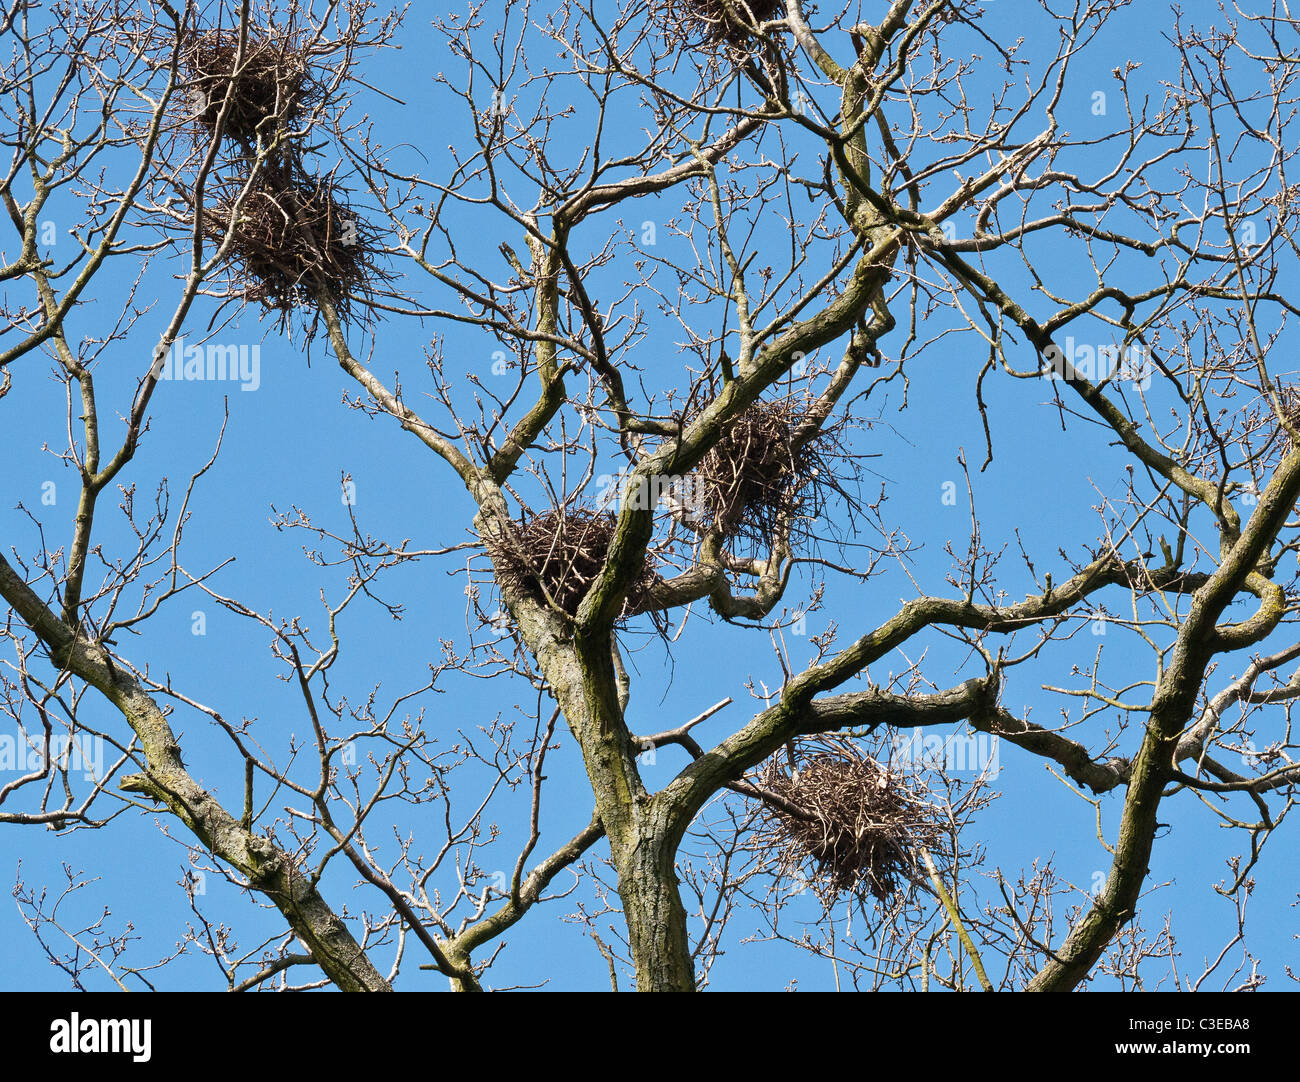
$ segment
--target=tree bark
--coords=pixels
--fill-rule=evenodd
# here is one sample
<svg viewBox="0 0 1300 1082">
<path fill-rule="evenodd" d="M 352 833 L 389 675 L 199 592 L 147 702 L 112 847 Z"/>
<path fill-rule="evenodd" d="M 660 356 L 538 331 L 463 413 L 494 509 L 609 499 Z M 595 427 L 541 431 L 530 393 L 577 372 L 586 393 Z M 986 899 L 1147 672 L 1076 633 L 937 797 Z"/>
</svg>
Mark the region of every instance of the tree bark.
<svg viewBox="0 0 1300 1082">
<path fill-rule="evenodd" d="M 682 992 L 695 990 L 694 969 L 687 932 L 685 911 L 681 901 L 675 869 L 675 846 L 666 845 L 664 839 L 653 835 L 635 846 L 619 865 L 619 891 L 628 928 L 629 942 L 636 973 L 637 991 Z"/>
</svg>

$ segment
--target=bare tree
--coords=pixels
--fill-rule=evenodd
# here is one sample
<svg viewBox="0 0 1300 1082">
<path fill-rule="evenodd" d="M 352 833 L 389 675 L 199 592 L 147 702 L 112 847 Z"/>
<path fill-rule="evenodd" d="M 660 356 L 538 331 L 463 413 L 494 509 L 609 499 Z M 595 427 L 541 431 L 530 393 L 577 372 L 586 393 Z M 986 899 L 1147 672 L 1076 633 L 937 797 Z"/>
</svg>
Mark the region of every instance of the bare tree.
<svg viewBox="0 0 1300 1082">
<path fill-rule="evenodd" d="M 20 762 L 0 780 L 0 821 L 70 832 L 113 829 L 142 809 L 183 838 L 196 876 L 226 881 L 280 914 L 275 931 L 249 947 L 186 876 L 194 918 L 179 947 L 136 965 L 127 933 L 59 916 L 65 898 L 92 887 L 72 869 L 56 903 L 19 874 L 18 907 L 47 955 L 79 985 L 96 969 L 126 988 L 186 955 L 211 959 L 224 986 L 390 990 L 414 952 L 458 990 L 484 989 L 509 935 L 537 935 L 565 915 L 587 931 L 614 987 L 684 991 L 706 985 L 724 952 L 760 958 L 766 941 L 826 959 L 838 987 L 1071 989 L 1098 977 L 1121 987 L 1257 987 L 1267 975 L 1246 945 L 1246 904 L 1266 842 L 1289 814 L 1297 778 L 1289 710 L 1300 689 L 1295 553 L 1300 554 L 1300 391 L 1285 366 L 1296 254 L 1291 168 L 1299 24 L 1279 2 L 1266 13 L 1224 10 L 1203 27 L 1163 13 L 1168 76 L 1152 81 L 1129 62 L 1101 89 L 1089 65 L 1133 15 L 1126 0 L 1041 0 L 1032 39 L 1006 41 L 980 6 L 953 0 L 810 6 L 799 0 L 692 0 L 482 5 L 434 21 L 437 101 L 458 111 L 451 146 L 395 143 L 373 114 L 403 108 L 379 62 L 406 30 L 365 0 L 136 6 L 117 0 L 75 0 L 50 12 L 13 0 L 4 16 L 5 284 L 0 394 L 6 441 L 51 442 L 80 485 L 75 514 L 21 502 L 0 554 L 3 715 Z M 316 617 L 187 554 L 227 425 L 172 498 L 165 451 L 143 438 L 170 410 L 166 381 L 253 370 L 219 337 L 260 317 L 289 340 L 336 359 L 353 388 L 330 432 L 397 428 L 410 437 L 403 468 L 453 484 L 431 546 L 385 539 L 347 495 L 344 527 L 305 505 L 273 510 L 273 528 L 301 538 L 323 608 Z M 1226 880 L 1222 952 L 1185 972 L 1170 925 L 1144 932 L 1139 911 L 1163 817 L 1188 805 L 1241 837 Z M 1074 885 L 1046 860 L 1008 870 L 982 826 L 996 749 L 1045 763 L 1059 780 L 1040 797 L 1088 805 L 1110 866 Z M 174 681 L 177 647 L 149 632 L 187 596 L 217 607 L 270 647 L 275 669 L 239 683 L 306 727 L 305 741 Z M 352 671 L 349 638 L 390 635 L 406 572 L 442 562 L 458 576 L 466 613 L 441 613 L 437 658 L 415 682 Z M 922 511 L 897 501 L 901 450 L 918 407 L 956 379 L 985 440 Z M 672 678 L 638 654 L 706 654 L 728 637 L 749 676 L 638 733 L 628 719 L 654 716 Z M 1019 530 L 1104 456 L 1123 482 L 1092 495 L 1096 537 Z M 66 391 L 66 416 L 17 415 L 44 356 Z M 1052 453 L 1038 492 L 1001 507 L 998 471 Z M 1056 448 L 1027 446 L 1021 416 L 1049 398 L 1060 427 Z M 442 710 L 481 687 L 497 702 L 496 718 L 470 730 Z M 200 720 L 221 736 L 182 759 L 182 738 Z M 469 373 L 454 341 L 469 333 L 491 343 Z M 412 328 L 433 329 L 423 359 L 393 345 Z M 970 771 L 945 756 L 956 739 L 984 756 Z M 899 736 L 944 732 L 937 760 Z M 226 806 L 212 777 L 242 781 L 242 801 Z M 77 756 L 92 741 L 112 751 L 93 772 Z M 567 827 L 559 793 L 590 797 Z M 647 756 L 683 763 L 652 782 Z M 970 511 L 960 541 L 941 516 Z M 362 883 L 359 913 L 336 900 Z M 809 637 L 811 614 L 837 616 Z"/>
</svg>

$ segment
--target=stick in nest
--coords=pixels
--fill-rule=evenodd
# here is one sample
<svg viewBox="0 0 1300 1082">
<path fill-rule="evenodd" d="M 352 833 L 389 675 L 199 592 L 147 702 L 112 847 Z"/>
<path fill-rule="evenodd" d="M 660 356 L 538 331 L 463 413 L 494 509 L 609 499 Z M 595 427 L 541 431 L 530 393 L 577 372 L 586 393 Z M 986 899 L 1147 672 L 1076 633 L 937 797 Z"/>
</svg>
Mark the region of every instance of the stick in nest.
<svg viewBox="0 0 1300 1082">
<path fill-rule="evenodd" d="M 292 127 L 302 114 L 322 97 L 322 88 L 312 73 L 309 54 L 296 35 L 267 28 L 254 29 L 247 36 L 242 63 L 236 64 L 239 53 L 239 32 L 235 29 L 190 29 L 181 36 L 179 57 L 186 88 L 185 98 L 194 113 L 193 119 L 200 129 L 212 130 L 215 126 L 228 96 L 230 103 L 222 135 L 246 146 L 254 144 L 260 132 L 265 138 L 268 122 L 282 130 Z"/>
<path fill-rule="evenodd" d="M 794 542 L 808 533 L 803 524 L 820 514 L 830 492 L 842 492 L 832 464 L 839 450 L 839 426 L 822 427 L 809 440 L 798 437 L 806 417 L 806 403 L 799 395 L 781 399 L 757 401 L 730 423 L 725 433 L 704 456 L 694 472 L 705 521 L 727 537 L 747 540 L 756 546 L 770 546 L 777 536 L 786 535 Z"/>
<path fill-rule="evenodd" d="M 656 7 L 656 16 L 667 34 L 694 48 L 709 50 L 726 48 L 742 52 L 762 23 L 785 16 L 785 0 L 660 0 Z"/>
<path fill-rule="evenodd" d="M 547 510 L 524 519 L 517 525 L 517 547 L 503 542 L 488 544 L 497 580 L 503 587 L 519 591 L 551 604 L 570 617 L 575 616 L 583 598 L 603 569 L 618 521 L 613 514 L 574 509 Z M 658 579 L 652 556 L 647 552 L 640 574 L 629 591 L 624 606 L 624 615 L 629 614 Z"/>
<path fill-rule="evenodd" d="M 764 807 L 767 824 L 756 843 L 777 851 L 780 871 L 792 876 L 810 859 L 815 865 L 813 889 L 827 908 L 845 892 L 867 893 L 884 902 L 926 875 L 919 853 L 936 846 L 943 835 L 945 823 L 920 780 L 886 768 L 845 738 L 823 737 L 800 742 L 799 757 L 788 768 L 773 757 L 760 772 L 759 785 L 802 812 L 800 816 L 770 805 Z"/>
<path fill-rule="evenodd" d="M 244 287 L 245 298 L 256 301 L 286 317 L 293 309 L 311 305 L 316 289 L 323 289 L 345 322 L 351 316 L 354 297 L 369 295 L 375 282 L 389 277 L 376 263 L 377 238 L 347 203 L 343 190 L 329 178 L 300 175 L 290 168 L 264 167 L 240 202 L 244 182 L 230 182 L 220 188 L 204 211 L 204 232 L 215 244 L 222 244 L 233 224 L 233 241 L 229 250 L 231 278 Z"/>
</svg>

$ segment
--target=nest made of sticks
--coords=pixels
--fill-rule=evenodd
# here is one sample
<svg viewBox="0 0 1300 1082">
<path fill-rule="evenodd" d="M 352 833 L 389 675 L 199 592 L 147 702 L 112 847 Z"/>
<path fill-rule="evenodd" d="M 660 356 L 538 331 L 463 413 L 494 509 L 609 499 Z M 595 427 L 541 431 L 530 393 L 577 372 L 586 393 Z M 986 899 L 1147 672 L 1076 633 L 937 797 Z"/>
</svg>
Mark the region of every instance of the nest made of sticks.
<svg viewBox="0 0 1300 1082">
<path fill-rule="evenodd" d="M 551 603 L 571 617 L 576 615 L 580 603 L 603 569 L 618 521 L 612 513 L 572 509 L 546 510 L 524 518 L 516 525 L 516 543 L 501 541 L 488 544 L 498 583 L 503 587 L 521 591 L 541 601 Z M 640 574 L 626 596 L 623 613 L 629 614 L 658 580 L 653 557 L 647 552 Z"/>
<path fill-rule="evenodd" d="M 671 37 L 679 39 L 692 47 L 709 50 L 721 47 L 742 51 L 750 42 L 761 23 L 784 17 L 786 13 L 785 0 L 661 0 L 657 9 L 657 18 Z"/>
<path fill-rule="evenodd" d="M 1284 434 L 1286 446 L 1290 447 L 1293 442 L 1286 427 L 1288 425 L 1293 429 L 1300 430 L 1300 384 L 1289 384 L 1284 386 L 1279 385 L 1276 392 L 1279 405 L 1286 424 L 1279 424 L 1278 428 Z"/>
<path fill-rule="evenodd" d="M 243 286 L 245 296 L 286 317 L 295 308 L 311 305 L 315 288 L 322 287 L 344 321 L 350 317 L 353 298 L 370 295 L 375 282 L 390 277 L 377 265 L 378 238 L 346 200 L 346 192 L 330 178 L 309 176 L 287 168 L 264 167 L 240 202 L 245 182 L 235 180 L 219 186 L 205 209 L 204 233 L 215 244 L 223 243 L 233 220 L 236 224 L 229 254 L 232 280 Z"/>
<path fill-rule="evenodd" d="M 222 135 L 244 145 L 253 145 L 260 130 L 264 136 L 268 134 L 264 126 L 288 129 L 322 96 L 322 86 L 314 77 L 308 51 L 298 34 L 267 28 L 252 29 L 247 37 L 242 62 L 237 65 L 239 54 L 239 31 L 233 28 L 190 29 L 181 36 L 179 58 L 185 85 L 185 98 L 193 112 L 193 121 L 202 129 L 213 130 L 228 96 L 230 103 Z"/>
<path fill-rule="evenodd" d="M 759 546 L 768 545 L 780 530 L 789 531 L 793 541 L 806 531 L 803 523 L 821 513 L 829 493 L 842 491 L 831 462 L 839 447 L 837 426 L 821 426 L 811 438 L 804 439 L 801 430 L 807 420 L 807 403 L 802 397 L 792 396 L 780 400 L 758 400 L 729 424 L 722 437 L 704 456 L 695 470 L 697 498 L 702 519 L 728 537 L 746 539 Z"/>
<path fill-rule="evenodd" d="M 767 822 L 756 844 L 777 852 L 777 864 L 783 875 L 796 876 L 810 859 L 813 863 L 812 887 L 827 908 L 847 891 L 885 901 L 926 876 L 920 848 L 933 849 L 943 840 L 945 822 L 920 778 L 887 768 L 842 737 L 824 737 L 801 741 L 793 764 L 774 756 L 759 773 L 758 785 L 801 813 L 795 814 L 771 803 L 763 806 Z"/>
</svg>

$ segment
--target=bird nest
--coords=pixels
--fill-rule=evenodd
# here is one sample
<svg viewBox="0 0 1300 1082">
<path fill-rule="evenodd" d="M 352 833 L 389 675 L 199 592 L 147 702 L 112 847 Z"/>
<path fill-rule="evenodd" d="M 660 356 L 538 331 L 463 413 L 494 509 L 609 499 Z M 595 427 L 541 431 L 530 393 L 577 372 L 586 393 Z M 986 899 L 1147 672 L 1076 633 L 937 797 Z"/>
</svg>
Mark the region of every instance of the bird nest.
<svg viewBox="0 0 1300 1082">
<path fill-rule="evenodd" d="M 1278 425 L 1286 436 L 1286 442 L 1288 447 L 1294 442 L 1287 431 L 1286 425 L 1294 430 L 1300 430 L 1300 385 L 1291 384 L 1281 387 L 1277 390 L 1277 395 L 1285 425 Z"/>
<path fill-rule="evenodd" d="M 710 49 L 725 47 L 737 50 L 748 45 L 763 22 L 784 17 L 786 12 L 785 0 L 661 0 L 657 15 L 670 34 L 695 48 Z"/>
<path fill-rule="evenodd" d="M 759 786 L 781 800 L 764 805 L 766 823 L 756 844 L 777 854 L 777 865 L 784 876 L 799 877 L 807 861 L 813 862 L 812 887 L 826 907 L 847 892 L 884 901 L 925 877 L 920 848 L 932 849 L 943 839 L 946 823 L 920 778 L 891 770 L 861 752 L 845 737 L 825 737 L 803 742 L 794 765 L 771 758 L 758 775 Z"/>
<path fill-rule="evenodd" d="M 759 546 L 770 545 L 774 537 L 786 533 L 795 541 L 804 532 L 803 523 L 821 514 L 829 492 L 843 492 L 831 464 L 839 449 L 838 426 L 822 426 L 808 439 L 802 430 L 807 420 L 806 401 L 794 396 L 782 400 L 758 400 L 734 420 L 697 466 L 695 491 L 702 519 L 728 537 L 745 539 Z"/>
<path fill-rule="evenodd" d="M 269 121 L 272 128 L 289 128 L 312 105 L 322 97 L 322 88 L 312 73 L 309 53 L 296 35 L 267 28 L 251 31 L 246 39 L 243 57 L 239 62 L 239 32 L 235 29 L 190 29 L 181 36 L 179 58 L 194 122 L 203 130 L 213 130 L 228 97 L 230 102 L 222 135 L 244 145 L 252 145 Z"/>
<path fill-rule="evenodd" d="M 295 308 L 311 305 L 316 290 L 323 289 L 344 321 L 350 317 L 353 298 L 369 294 L 375 281 L 389 277 L 376 264 L 378 238 L 346 201 L 344 191 L 329 178 L 296 175 L 288 169 L 265 168 L 244 194 L 244 182 L 229 182 L 219 187 L 204 211 L 204 232 L 214 244 L 223 244 L 233 224 L 233 238 L 229 253 L 232 279 L 243 288 L 244 296 L 287 317 Z"/>
<path fill-rule="evenodd" d="M 592 584 L 602 571 L 615 533 L 617 521 L 613 514 L 576 509 L 547 510 L 525 518 L 517 525 L 515 543 L 500 541 L 489 543 L 488 552 L 493 561 L 497 581 L 504 588 L 524 593 L 573 617 Z M 627 594 L 622 614 L 630 615 L 658 579 L 652 556 L 647 552 L 639 575 Z"/>
</svg>

